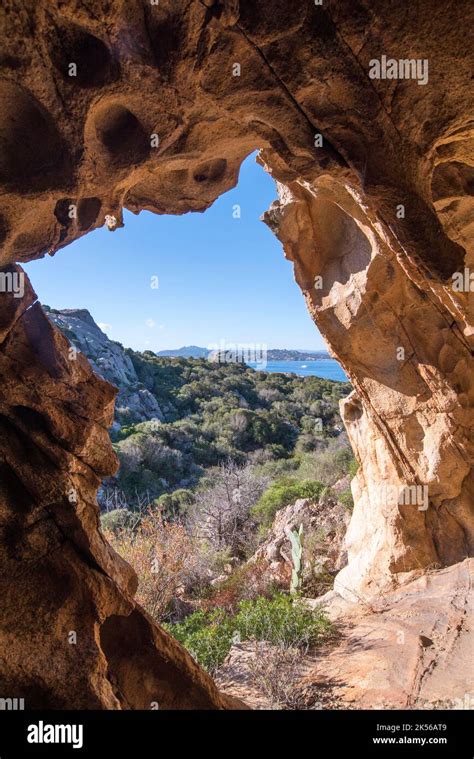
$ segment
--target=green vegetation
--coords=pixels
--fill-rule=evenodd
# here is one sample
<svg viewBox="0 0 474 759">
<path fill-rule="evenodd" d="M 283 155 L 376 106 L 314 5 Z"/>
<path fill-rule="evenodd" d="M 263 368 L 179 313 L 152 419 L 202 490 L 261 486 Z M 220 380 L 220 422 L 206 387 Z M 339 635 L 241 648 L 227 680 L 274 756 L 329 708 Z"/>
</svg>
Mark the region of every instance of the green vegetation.
<svg viewBox="0 0 474 759">
<path fill-rule="evenodd" d="M 155 500 L 155 505 L 158 507 L 165 518 L 172 518 L 176 516 L 184 516 L 187 512 L 189 508 L 194 502 L 195 499 L 192 491 L 187 489 L 178 489 L 170 493 L 165 493 Z"/>
<path fill-rule="evenodd" d="M 351 489 L 347 488 L 338 494 L 338 500 L 344 507 L 347 511 L 352 512 L 354 504 Z"/>
<path fill-rule="evenodd" d="M 286 533 L 291 543 L 292 549 L 291 557 L 292 559 L 292 574 L 290 588 L 290 593 L 297 593 L 301 587 L 301 583 L 303 544 L 303 524 L 301 524 L 298 530 L 290 530 Z"/>
<path fill-rule="evenodd" d="M 352 509 L 352 497 L 345 484 L 357 468 L 340 419 L 337 402 L 350 391 L 349 385 L 316 378 L 258 372 L 239 364 L 215 364 L 202 359 L 158 358 L 148 351 L 141 355 L 128 350 L 141 384 L 157 398 L 164 421 L 154 420 L 115 428 L 113 443 L 121 463 L 119 474 L 105 483 L 101 493 L 102 525 L 115 549 L 135 568 L 139 581 L 137 599 L 210 673 L 217 673 L 234 642 L 257 641 L 266 655 L 255 654 L 252 672 L 261 689 L 270 688 L 272 699 L 289 706 L 298 663 L 306 650 L 332 635 L 332 626 L 321 610 L 310 610 L 299 594 L 315 598 L 330 589 L 334 579 L 333 559 L 328 560 L 329 550 L 339 538 L 345 518 L 340 505 Z M 275 538 L 276 555 L 282 558 L 275 573 L 269 570 L 268 559 L 256 553 L 264 538 L 275 539 L 268 533 L 278 511 L 300 499 L 310 499 L 304 508 L 314 509 L 322 523 L 304 527 L 304 546 L 302 522 L 286 532 L 292 562 L 277 552 L 283 536 Z"/>
<path fill-rule="evenodd" d="M 248 463 L 258 465 L 299 457 L 296 467 L 305 455 L 320 451 L 337 438 L 343 428 L 338 409 L 338 400 L 349 392 L 349 385 L 313 377 L 258 372 L 237 363 L 218 364 L 203 359 L 159 358 L 150 352 L 138 353 L 128 350 L 128 354 L 132 361 L 140 381 L 156 397 L 165 418 L 164 424 L 154 420 L 122 427 L 113 434 L 114 445 L 121 464 L 119 475 L 112 483 L 126 495 L 129 508 L 134 508 L 135 494 L 146 492 L 149 502 L 173 491 L 194 489 L 207 470 L 229 460 L 240 465 Z M 321 479 L 309 476 L 305 479 Z M 169 501 L 167 507 L 174 507 Z"/>
<path fill-rule="evenodd" d="M 298 481 L 294 478 L 286 477 L 273 482 L 271 485 L 261 497 L 253 508 L 252 512 L 260 524 L 262 533 L 269 528 L 273 522 L 276 512 L 280 509 L 292 503 L 301 498 L 312 498 L 317 499 L 323 492 L 324 486 L 321 482 L 309 480 Z"/>
<path fill-rule="evenodd" d="M 104 513 L 101 517 L 101 523 L 102 529 L 116 533 L 128 528 L 132 529 L 135 527 L 137 520 L 137 515 L 126 508 L 117 508 Z"/>
<path fill-rule="evenodd" d="M 186 647 L 200 664 L 212 673 L 222 664 L 233 642 L 248 640 L 265 641 L 278 646 L 286 645 L 304 649 L 310 645 L 315 645 L 328 637 L 332 630 L 331 624 L 321 610 L 313 611 L 309 609 L 297 598 L 278 593 L 271 598 L 259 597 L 253 600 L 240 601 L 236 615 L 229 615 L 221 610 L 215 610 L 207 613 L 200 610 L 190 615 L 181 623 L 166 626 L 169 632 Z"/>
<path fill-rule="evenodd" d="M 352 512 L 354 504 L 352 493 L 350 486 L 338 494 L 338 500 L 344 507 L 348 512 Z M 357 461 L 352 457 L 349 462 L 348 469 L 348 474 L 351 480 L 355 477 L 358 467 Z"/>
</svg>

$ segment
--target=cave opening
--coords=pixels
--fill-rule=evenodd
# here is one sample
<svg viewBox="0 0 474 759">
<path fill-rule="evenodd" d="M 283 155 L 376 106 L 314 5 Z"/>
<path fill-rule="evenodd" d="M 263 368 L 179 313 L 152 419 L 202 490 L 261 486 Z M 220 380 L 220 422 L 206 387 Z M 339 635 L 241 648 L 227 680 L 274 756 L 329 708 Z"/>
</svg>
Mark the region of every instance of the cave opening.
<svg viewBox="0 0 474 759">
<path fill-rule="evenodd" d="M 299 489 L 310 494 L 313 466 L 343 474 L 353 459 L 336 404 L 349 390 L 344 372 L 325 352 L 324 341 L 310 343 L 318 333 L 296 286 L 288 287 L 289 264 L 282 255 L 281 246 L 259 218 L 275 200 L 275 184 L 256 162 L 254 153 L 242 164 L 240 183 L 219 198 L 205 214 L 180 217 L 122 214 L 113 234 L 107 224 L 47 258 L 24 263 L 50 324 L 68 339 L 67 357 L 74 367 L 84 354 L 97 374 L 120 389 L 110 437 L 121 464 L 117 480 L 110 448 L 101 432 L 106 461 L 94 464 L 95 473 L 108 475 L 98 489 L 104 533 L 117 553 L 127 560 L 139 577 L 137 600 L 157 622 L 182 622 L 192 609 L 189 599 L 166 597 L 166 608 L 160 605 L 159 586 L 174 573 L 174 591 L 185 581 L 174 554 L 190 549 L 179 530 L 184 520 L 174 510 L 194 503 L 193 490 L 204 476 L 217 478 L 210 498 L 229 486 L 245 500 L 248 512 L 275 477 L 255 477 L 251 468 L 279 466 L 296 451 L 298 463 L 287 462 L 285 471 Z M 205 388 L 201 362 L 191 366 L 184 388 L 194 381 L 203 383 L 191 405 L 162 410 L 163 398 L 156 399 L 156 383 L 145 380 L 138 369 L 144 355 L 156 355 L 160 347 L 176 348 L 190 344 L 206 346 L 207 354 L 215 344 L 227 363 L 231 346 L 244 347 L 251 361 L 254 346 L 263 346 L 262 380 L 248 382 L 244 372 L 225 372 Z M 147 647 L 154 646 L 147 623 L 135 615 L 108 617 L 99 630 L 110 681 L 123 708 L 142 708 L 148 697 L 121 670 L 120 660 L 130 659 L 122 650 L 136 624 L 144 630 L 143 659 L 148 658 Z M 56 202 L 54 214 L 65 235 L 85 232 L 107 217 L 108 207 L 97 197 L 77 199 L 65 198 Z M 195 416 L 199 425 L 230 428 L 196 442 L 197 456 L 188 456 L 189 438 L 181 449 L 168 430 L 156 445 L 157 430 L 190 422 L 202 391 L 210 393 L 209 410 Z M 228 559 L 239 573 L 257 546 L 240 514 L 229 531 L 246 527 L 245 541 L 234 539 Z M 201 163 L 191 173 L 196 184 L 221 182 L 226 160 Z M 33 345 L 49 375 L 55 376 L 51 347 L 42 348 L 44 322 Z M 326 295 L 336 280 L 342 287 L 359 268 L 351 263 L 327 275 Z M 347 215 L 327 201 L 321 211 L 333 210 L 332 226 L 340 225 L 337 239 L 346 237 Z M 152 527 L 156 551 L 157 531 L 170 524 L 165 544 L 152 556 L 146 543 Z M 217 543 L 209 547 L 219 555 L 205 589 L 228 551 L 221 527 Z M 177 689 L 170 702 L 166 687 L 154 695 L 163 708 L 186 699 Z M 173 561 L 166 577 L 158 572 L 150 594 L 150 575 L 171 551 Z M 81 499 L 74 482 L 67 477 L 68 507 L 76 511 Z M 313 590 L 319 594 L 332 586 L 334 573 L 324 572 Z M 56 495 L 54 504 L 70 530 L 78 528 L 74 514 L 67 516 Z M 340 526 L 331 525 L 329 542 L 342 541 L 346 518 Z M 283 355 L 267 373 L 267 346 Z M 279 589 L 289 588 L 288 565 L 282 561 Z M 180 322 L 161 345 L 166 325 L 174 318 Z M 133 456 L 138 436 L 145 439 L 141 460 Z M 338 252 L 340 262 L 352 250 L 358 259 L 358 243 Z M 18 424 L 38 426 L 19 413 L 19 405 L 14 410 Z M 125 540 L 120 532 L 131 528 L 141 539 Z M 44 419 L 44 437 L 55 435 L 54 425 Z M 262 574 L 255 598 L 268 593 Z M 147 516 L 152 509 L 163 509 L 164 519 Z M 225 393 L 233 395 L 230 404 L 216 405 Z M 143 667 L 138 649 L 132 654 L 138 670 Z M 349 505 L 351 498 L 347 476 L 343 495 Z M 321 260 L 331 259 L 331 252 L 322 245 Z M 214 661 L 197 659 L 214 673 Z M 294 413 L 293 388 L 302 410 Z M 315 481 L 312 495 L 318 497 L 322 488 Z M 313 385 L 297 380 L 314 376 Z M 161 371 L 156 382 L 170 379 Z M 282 407 L 271 417 L 274 402 Z M 252 592 L 242 586 L 242 599 Z M 345 512 L 340 499 L 338 518 Z M 189 565 L 198 562 L 187 553 Z M 322 241 L 329 234 L 321 228 Z M 196 311 L 196 297 L 203 301 Z M 300 467 L 304 475 L 293 477 Z M 252 520 L 253 532 L 260 521 Z"/>
<path fill-rule="evenodd" d="M 132 479 L 145 434 L 140 477 L 161 467 L 180 487 L 179 505 L 188 508 L 191 488 L 179 477 L 190 462 L 205 469 L 206 456 L 265 450 L 252 464 L 281 478 L 263 492 L 258 512 L 263 529 L 271 528 L 274 505 L 303 492 L 316 506 L 327 503 L 309 464 L 321 452 L 316 445 L 328 425 L 336 431 L 336 404 L 358 463 L 345 504 L 350 515 L 343 559 L 326 607 L 363 615 L 334 657 L 345 683 L 334 682 L 325 656 L 310 671 L 314 682 L 329 682 L 337 703 L 371 708 L 375 702 L 403 708 L 444 699 L 447 680 L 457 697 L 468 689 L 466 660 L 470 557 L 474 554 L 472 458 L 472 294 L 469 275 L 454 290 L 451 277 L 472 267 L 472 121 L 469 115 L 471 72 L 466 10 L 461 4 L 420 3 L 401 15 L 397 4 L 370 3 L 202 2 L 117 3 L 90 4 L 39 1 L 29 7 L 10 1 L 2 11 L 0 150 L 0 375 L 0 533 L 2 645 L 1 682 L 6 692 L 26 697 L 28 707 L 135 708 L 157 703 L 165 708 L 242 708 L 242 693 L 220 688 L 136 600 L 137 575 L 103 537 L 96 500 L 105 480 L 116 477 L 117 451 Z M 44 278 L 51 261 L 28 262 L 46 253 L 74 263 L 75 251 L 58 252 L 74 241 L 83 256 L 70 277 L 79 292 L 113 306 L 117 323 L 127 323 L 128 296 L 140 267 L 139 255 L 120 268 L 101 247 L 104 222 L 119 241 L 132 224 L 122 211 L 176 215 L 205 210 L 235 185 L 242 159 L 256 149 L 280 187 L 264 218 L 280 241 L 312 317 L 351 381 L 353 391 L 345 400 L 320 383 L 321 397 L 306 398 L 300 381 L 204 364 L 171 372 L 142 346 L 126 355 L 139 381 L 128 375 L 138 404 L 165 419 L 139 421 L 123 404 L 124 417 L 113 430 L 115 391 L 91 366 L 74 344 L 74 325 L 61 331 L 18 267 L 25 263 Z M 248 342 L 261 343 L 244 286 L 230 292 L 225 250 L 239 235 L 229 233 L 214 267 L 224 273 L 214 293 L 197 269 L 181 288 L 191 262 L 183 256 L 174 296 L 187 321 L 198 327 L 204 321 L 199 296 L 222 305 L 208 320 L 213 332 L 224 327 L 223 314 L 230 312 L 238 329 L 248 322 Z M 371 78 L 369 64 L 390 50 L 396 60 L 412 60 L 409 42 L 429 64 L 429 80 Z M 252 290 L 270 327 L 289 324 L 293 309 L 262 270 L 262 285 Z M 167 275 L 147 271 L 147 296 L 132 302 L 145 332 L 169 326 L 149 313 L 149 297 L 167 293 Z M 297 587 L 302 535 L 296 519 L 278 547 L 267 545 L 270 564 L 283 546 L 297 575 L 282 577 L 287 587 Z M 223 490 L 236 479 L 242 508 L 256 483 L 238 462 L 216 485 Z M 245 552 L 239 523 L 233 555 L 223 556 L 222 575 L 232 573 Z M 383 494 L 424 487 L 424 509 Z M 243 622 L 236 612 L 226 642 L 242 646 Z M 173 554 L 186 559 L 180 525 L 173 523 Z M 80 307 L 75 315 L 90 342 L 96 328 Z M 126 272 L 114 304 L 108 272 Z M 210 371 L 221 392 L 217 406 L 203 374 Z M 331 450 L 319 473 L 334 474 L 337 450 Z M 392 620 L 403 621 L 403 650 L 394 641 Z M 330 587 L 324 575 L 313 589 L 314 599 Z M 86 266 L 88 234 L 98 245 Z M 172 492 L 155 492 L 173 510 Z M 229 587 L 220 605 L 233 603 Z M 105 310 L 99 317 L 105 327 L 111 318 Z M 292 422 L 281 425 L 279 408 Z M 287 450 L 298 445 L 298 462 Z M 287 599 L 277 609 L 285 619 Z"/>
<path fill-rule="evenodd" d="M 243 161 L 237 186 L 220 197 L 205 213 L 176 217 L 124 213 L 123 222 L 112 235 L 105 226 L 75 242 L 56 256 L 24 264 L 50 321 L 71 341 L 70 358 L 75 361 L 79 350 L 91 363 L 94 371 L 118 388 L 111 438 L 122 465 L 118 475 L 107 479 L 99 491 L 99 504 L 109 526 L 117 518 L 138 526 L 142 513 L 159 501 L 169 504 L 165 516 L 175 518 L 172 506 L 175 491 L 185 490 L 180 499 L 193 503 L 193 490 L 204 475 L 229 460 L 240 465 L 274 460 L 277 465 L 282 456 L 305 455 L 318 450 L 322 456 L 340 458 L 335 468 L 339 474 L 352 456 L 337 409 L 337 400 L 349 391 L 344 372 L 328 354 L 297 288 L 288 278 L 290 264 L 283 258 L 280 244 L 261 221 L 262 214 L 275 200 L 275 184 L 256 162 L 256 152 Z M 261 380 L 251 380 L 252 390 L 239 396 L 239 375 L 215 376 L 215 395 L 200 364 L 190 367 L 180 393 L 178 383 L 167 396 L 159 385 L 170 381 L 164 370 L 153 380 L 146 376 L 142 358 L 176 353 L 183 346 L 182 360 L 205 358 L 213 363 L 243 362 L 264 373 Z M 366 256 L 364 245 L 347 234 L 348 216 L 326 200 L 320 210 L 321 238 L 321 261 L 332 258 L 325 241 L 330 227 L 340 227 L 335 239 L 347 238 L 346 248 L 337 243 L 339 262 L 333 272 L 329 261 L 324 290 L 326 296 L 336 280 L 342 287 L 363 264 L 355 264 L 358 255 Z M 302 397 L 296 416 L 277 383 L 279 374 L 305 377 L 318 376 L 331 382 L 309 388 L 305 399 L 304 382 L 295 383 L 295 393 Z M 209 428 L 229 424 L 235 429 L 199 437 L 196 430 L 180 441 L 173 426 L 195 419 Z M 94 198 L 81 201 L 71 221 L 82 231 L 83 207 L 105 215 L 106 207 Z M 166 453 L 150 450 L 133 457 L 139 435 L 148 436 L 145 447 L 153 448 L 161 426 L 164 431 L 160 438 Z M 69 223 L 70 198 L 54 211 L 60 224 Z M 191 381 L 204 383 L 188 405 L 182 398 Z M 274 408 L 277 430 L 257 433 L 252 424 L 268 425 Z M 219 178 L 214 169 L 223 162 L 208 162 L 208 181 Z M 218 405 L 225 391 L 232 393 L 230 403 Z M 290 477 L 299 468 L 291 464 L 286 467 Z M 239 411 L 228 421 L 232 404 Z M 356 258 L 345 265 L 343 260 L 352 253 Z M 308 458 L 306 479 L 310 479 L 311 462 Z M 200 409 L 209 396 L 209 411 Z M 193 172 L 194 180 L 201 171 L 199 166 Z M 239 561 L 246 554 L 239 546 Z M 285 436 L 283 426 L 293 429 Z"/>
</svg>

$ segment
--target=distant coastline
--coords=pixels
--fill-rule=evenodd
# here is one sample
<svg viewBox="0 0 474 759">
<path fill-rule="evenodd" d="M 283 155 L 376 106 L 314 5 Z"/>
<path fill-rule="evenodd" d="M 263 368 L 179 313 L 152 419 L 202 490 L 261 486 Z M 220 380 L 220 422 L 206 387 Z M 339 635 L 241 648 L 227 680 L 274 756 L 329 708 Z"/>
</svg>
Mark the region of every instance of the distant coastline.
<svg viewBox="0 0 474 759">
<path fill-rule="evenodd" d="M 249 366 L 254 369 L 272 373 L 281 373 L 291 375 L 296 375 L 302 377 L 316 376 L 322 379 L 327 379 L 338 382 L 350 382 L 339 363 L 334 359 L 328 357 L 314 361 L 307 360 L 306 362 L 296 361 L 268 361 L 265 367 L 259 367 L 250 363 Z"/>
<path fill-rule="evenodd" d="M 322 350 L 316 351 L 308 351 L 292 349 L 268 349 L 266 353 L 266 359 L 269 361 L 308 361 L 333 360 L 327 351 Z M 160 357 L 180 358 L 207 358 L 213 350 L 198 346 L 192 345 L 174 349 L 164 350 L 156 352 L 156 355 Z"/>
</svg>

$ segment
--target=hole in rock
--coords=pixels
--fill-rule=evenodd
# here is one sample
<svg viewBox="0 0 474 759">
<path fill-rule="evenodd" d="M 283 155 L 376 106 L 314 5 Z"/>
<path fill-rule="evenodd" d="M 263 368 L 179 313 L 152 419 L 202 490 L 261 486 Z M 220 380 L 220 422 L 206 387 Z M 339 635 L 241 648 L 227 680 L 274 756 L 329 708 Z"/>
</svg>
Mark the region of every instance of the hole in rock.
<svg viewBox="0 0 474 759">
<path fill-rule="evenodd" d="M 149 32 L 149 38 L 155 62 L 161 75 L 166 77 L 173 67 L 174 60 L 178 57 L 183 45 L 185 30 L 185 22 L 179 17 L 179 9 L 170 11 L 165 8 L 164 4 L 152 5 L 146 2 L 144 10 L 147 21 L 147 28 Z"/>
<path fill-rule="evenodd" d="M 196 182 L 201 183 L 209 182 L 210 183 L 219 181 L 225 174 L 227 166 L 227 161 L 223 158 L 204 163 L 197 167 L 193 176 Z"/>
<path fill-rule="evenodd" d="M 24 486 L 12 468 L 0 457 L 0 496 L 5 504 L 13 501 L 17 519 L 27 514 L 30 510 L 34 509 L 34 499 Z M 11 422 L 0 414 L 0 430 L 3 436 L 12 431 Z M 5 539 L 7 545 L 14 542 L 15 534 L 15 519 L 12 519 L 6 529 L 4 534 L 6 539 L 8 535 L 12 536 L 13 540 Z M 12 531 L 7 531 L 9 527 L 13 527 Z M 14 498 L 11 497 L 14 493 Z"/>
<path fill-rule="evenodd" d="M 28 691 L 27 708 L 98 704 L 138 709 L 220 706 L 216 692 L 176 641 L 213 675 L 237 652 L 253 655 L 252 665 L 235 677 L 242 690 L 268 683 L 267 661 L 287 678 L 269 693 L 280 709 L 332 706 L 438 706 L 444 693 L 466 694 L 461 677 L 468 639 L 457 634 L 466 620 L 467 566 L 447 567 L 471 552 L 468 418 L 457 402 L 470 394 L 468 335 L 453 296 L 427 277 L 419 262 L 446 270 L 456 257 L 433 214 L 427 174 L 438 131 L 461 122 L 464 36 L 456 31 L 455 2 L 433 11 L 417 2 L 401 13 L 397 3 L 307 3 L 210 0 L 7 2 L 10 50 L 26 59 L 3 75 L 23 82 L 0 81 L 0 195 L 12 238 L 4 260 L 37 255 L 44 240 L 50 257 L 26 265 L 39 299 L 29 289 L 23 302 L 2 294 L 0 453 L 1 504 L 0 530 L 10 530 L 11 556 L 2 555 L 0 593 L 5 608 L 2 689 L 5 664 L 17 677 L 6 685 Z M 436 49 L 431 86 L 371 80 L 370 54 L 430 55 Z M 359 396 L 345 401 L 344 414 L 362 467 L 356 518 L 345 544 L 344 534 L 352 506 L 348 485 L 355 465 L 338 409 L 350 388 L 312 323 L 292 274 L 296 275 L 309 309 L 354 377 Z M 434 173 L 433 194 L 449 214 L 460 210 L 459 196 L 473 193 L 474 173 L 455 163 Z M 393 477 L 430 484 L 430 511 L 388 505 L 381 487 Z M 276 203 L 274 183 L 258 166 L 237 179 L 239 162 L 256 144 L 282 191 Z M 422 647 L 433 629 L 436 633 L 425 676 L 413 685 Z M 108 223 L 53 257 L 62 231 L 70 241 L 105 218 Z M 283 242 L 285 250 L 258 218 L 273 200 L 270 224 Z M 396 224 L 392 200 L 408 201 L 405 222 Z M 317 275 L 322 277 L 321 302 L 313 295 Z M 298 670 L 283 658 L 296 648 Z M 334 593 L 327 593 L 341 569 L 346 569 Z M 338 617 L 331 630 L 326 601 Z M 127 560 L 140 576 L 137 589 Z M 89 25 L 103 40 L 78 26 Z M 15 552 L 28 547 L 28 560 Z"/>
<path fill-rule="evenodd" d="M 292 265 L 282 254 L 281 244 L 259 217 L 275 199 L 275 181 L 250 156 L 236 172 L 236 158 L 172 162 L 149 196 L 169 208 L 168 197 L 207 207 L 206 212 L 176 216 L 124 212 L 124 226 L 113 233 L 102 227 L 81 238 L 53 257 L 26 265 L 49 318 L 90 361 L 96 371 L 119 389 L 111 435 L 120 463 L 120 471 L 104 480 L 98 497 L 102 529 L 115 550 L 134 567 L 140 579 L 136 599 L 158 623 L 183 621 L 196 611 L 201 598 L 224 609 L 230 623 L 239 602 L 252 586 L 252 603 L 271 597 L 272 574 L 266 569 L 247 576 L 247 562 L 258 550 L 260 529 L 270 530 L 274 517 L 272 509 L 255 518 L 253 509 L 270 487 L 278 500 L 287 486 L 293 499 L 317 494 L 347 475 L 352 456 L 339 413 L 339 402 L 350 390 L 339 364 L 329 357 L 292 276 Z M 156 649 L 152 626 L 136 611 L 128 616 L 112 615 L 100 627 L 100 645 L 107 660 L 107 678 L 123 707 L 147 709 L 156 700 L 163 709 L 200 701 L 200 691 L 194 692 L 159 651 L 174 651 L 167 640 Z M 199 662 L 214 673 L 214 656 L 184 640 Z M 288 599 L 290 574 L 282 563 L 278 588 Z M 328 572 L 314 588 L 314 594 L 327 590 L 333 578 Z M 224 571 L 236 588 L 225 601 Z M 209 182 L 196 188 L 195 176 L 204 173 Z M 113 455 L 103 437 L 100 456 Z M 217 655 L 227 654 L 232 642 L 225 640 Z M 230 505 L 232 517 L 219 527 L 220 515 L 226 515 Z M 88 197 L 92 217 L 100 204 Z M 156 549 L 157 571 L 148 569 L 155 556 Z M 241 512 L 235 512 L 242 487 Z M 95 469 L 93 445 L 89 465 Z M 221 195 L 224 178 L 229 191 Z M 217 361 L 209 358 L 217 350 Z"/>
<path fill-rule="evenodd" d="M 71 223 L 73 219 L 70 215 L 70 208 L 73 201 L 69 198 L 64 198 L 57 201 L 54 211 L 54 214 L 61 225 L 67 228 Z"/>
<path fill-rule="evenodd" d="M 134 611 L 128 616 L 114 615 L 106 619 L 100 628 L 100 643 L 108 662 L 108 676 L 114 688 L 123 708 L 149 709 L 151 703 L 158 701 L 161 709 L 173 709 L 179 703 L 181 708 L 187 708 L 182 704 L 188 702 L 189 707 L 198 708 L 201 699 L 204 707 L 205 700 L 197 685 L 193 686 L 184 674 L 180 676 L 171 662 L 165 656 L 157 657 L 152 626 L 139 612 Z"/>
<path fill-rule="evenodd" d="M 61 167 L 65 155 L 61 139 L 51 118 L 31 94 L 17 85 L 5 80 L 0 83 L 0 99 L 2 106 L 0 117 L 0 184 L 25 193 L 44 189 L 61 179 L 61 175 L 51 176 L 53 170 Z"/>
<path fill-rule="evenodd" d="M 474 167 L 459 161 L 448 161 L 440 163 L 434 170 L 431 187 L 434 206 L 445 232 L 454 242 L 459 243 L 466 251 L 471 248 L 474 231 Z M 461 259 L 457 267 L 451 267 L 451 273 L 463 267 Z"/>
<path fill-rule="evenodd" d="M 90 228 L 96 220 L 101 209 L 101 202 L 99 198 L 95 197 L 91 197 L 89 198 L 84 198 L 79 201 L 78 208 L 78 216 L 79 228 L 84 231 Z"/>
<path fill-rule="evenodd" d="M 346 420 L 350 422 L 354 422 L 360 419 L 363 414 L 363 410 L 360 401 L 356 398 L 349 401 L 347 401 L 345 405 L 345 411 L 344 415 Z"/>
<path fill-rule="evenodd" d="M 78 85 L 82 87 L 94 87 L 103 85 L 113 77 L 115 73 L 110 52 L 107 46 L 103 41 L 77 26 L 57 28 L 50 47 L 50 55 L 54 65 L 61 73 L 65 80 L 74 85 Z"/>
<path fill-rule="evenodd" d="M 12 410 L 19 421 L 28 428 L 48 432 L 49 428 L 43 415 L 34 409 L 27 407 L 18 405 L 12 407 Z"/>
<path fill-rule="evenodd" d="M 19 69 L 27 62 L 16 56 L 6 54 L 4 55 L 0 54 L 0 67 L 15 70 Z"/>
<path fill-rule="evenodd" d="M 432 186 L 433 200 L 436 201 L 449 198 L 459 197 L 467 195 L 474 196 L 474 167 L 458 162 L 445 162 L 438 165 L 433 173 Z"/>
<path fill-rule="evenodd" d="M 108 106 L 97 115 L 95 123 L 96 133 L 106 150 L 111 163 L 117 167 L 122 167 L 140 163 L 148 156 L 150 149 L 150 138 L 136 116 L 124 106 L 117 104 Z"/>
</svg>

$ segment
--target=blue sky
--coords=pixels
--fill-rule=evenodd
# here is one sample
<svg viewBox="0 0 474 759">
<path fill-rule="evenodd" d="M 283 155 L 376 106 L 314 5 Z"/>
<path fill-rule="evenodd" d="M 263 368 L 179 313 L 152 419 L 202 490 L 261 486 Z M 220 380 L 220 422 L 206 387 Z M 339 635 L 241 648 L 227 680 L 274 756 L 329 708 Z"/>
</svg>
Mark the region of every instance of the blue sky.
<svg viewBox="0 0 474 759">
<path fill-rule="evenodd" d="M 109 337 L 137 350 L 159 350 L 193 344 L 205 347 L 218 341 L 265 344 L 270 348 L 292 348 L 319 349 L 325 347 L 323 340 L 307 313 L 303 298 L 294 280 L 291 263 L 285 260 L 281 245 L 259 218 L 277 196 L 274 181 L 256 162 L 253 154 L 242 164 L 238 186 L 222 196 L 204 214 L 192 213 L 181 216 L 159 216 L 143 211 L 138 217 L 128 212 L 124 214 L 125 227 L 111 232 L 104 227 L 89 234 L 49 257 L 26 264 L 25 268 L 41 301 L 54 308 L 87 308 Z M 233 204 L 241 205 L 241 219 L 233 218 Z M 151 277 L 158 277 L 159 289 L 151 288 Z"/>
</svg>

